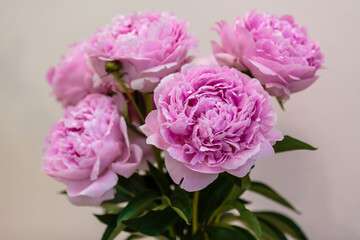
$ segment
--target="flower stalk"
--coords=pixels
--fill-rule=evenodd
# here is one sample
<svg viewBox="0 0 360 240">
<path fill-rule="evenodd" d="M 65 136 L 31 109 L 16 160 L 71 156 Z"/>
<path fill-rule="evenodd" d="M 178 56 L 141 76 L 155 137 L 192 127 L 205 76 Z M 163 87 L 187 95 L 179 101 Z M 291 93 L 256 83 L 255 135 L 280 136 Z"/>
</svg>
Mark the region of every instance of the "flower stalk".
<svg viewBox="0 0 360 240">
<path fill-rule="evenodd" d="M 193 204 L 192 215 L 192 235 L 194 236 L 196 234 L 198 227 L 198 207 L 199 195 L 199 191 L 195 191 L 197 192 L 194 192 Z"/>
<path fill-rule="evenodd" d="M 125 92 L 126 96 L 127 96 L 134 107 L 139 117 L 141 124 L 144 124 L 145 122 L 145 121 L 144 117 L 136 103 L 134 99 L 129 90 L 123 82 L 121 78 L 117 72 L 112 72 L 112 74 L 119 83 Z"/>
</svg>

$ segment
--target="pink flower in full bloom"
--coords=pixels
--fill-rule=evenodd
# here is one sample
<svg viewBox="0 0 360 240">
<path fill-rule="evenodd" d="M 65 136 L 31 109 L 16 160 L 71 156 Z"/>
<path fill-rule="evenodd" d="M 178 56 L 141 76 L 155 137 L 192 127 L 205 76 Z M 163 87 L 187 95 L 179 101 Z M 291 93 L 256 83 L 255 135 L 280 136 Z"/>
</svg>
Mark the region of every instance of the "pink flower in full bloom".
<svg viewBox="0 0 360 240">
<path fill-rule="evenodd" d="M 67 193 L 70 201 L 76 205 L 99 205 L 102 201 L 112 199 L 114 196 L 113 188 L 116 184 L 118 178 L 116 174 L 126 177 L 130 176 L 134 173 L 141 161 L 143 152 L 138 145 L 129 143 L 126 124 L 124 118 L 120 115 L 124 100 L 121 95 L 117 95 L 113 98 L 98 94 L 91 94 L 81 101 L 74 107 L 67 108 L 64 113 L 64 117 L 53 125 L 50 135 L 46 139 L 46 145 L 44 149 L 42 170 L 48 175 L 67 185 Z"/>
<path fill-rule="evenodd" d="M 205 66 L 196 67 L 187 65 L 183 67 L 181 72 L 164 77 L 154 92 L 154 99 L 157 109 L 152 111 L 146 118 L 146 123 L 140 128 L 147 136 L 147 143 L 154 145 L 161 149 L 165 150 L 165 162 L 167 170 L 175 183 L 179 184 L 182 179 L 181 187 L 188 191 L 196 191 L 205 187 L 217 178 L 219 173 L 225 172 L 241 178 L 246 175 L 254 164 L 255 160 L 265 157 L 274 153 L 272 145 L 275 141 L 283 139 L 281 133 L 274 129 L 277 117 L 272 107 L 269 95 L 264 91 L 258 80 L 251 78 L 235 69 L 231 69 L 227 67 Z"/>
<path fill-rule="evenodd" d="M 118 16 L 114 18 L 111 24 L 102 29 L 97 30 L 87 44 L 87 51 L 91 58 L 91 63 L 96 72 L 102 77 L 102 84 L 109 86 L 115 91 L 121 91 L 121 87 L 112 75 L 106 75 L 105 67 L 106 61 L 119 61 L 122 66 L 118 74 L 127 73 L 122 77 L 125 84 L 132 89 L 144 92 L 151 92 L 157 85 L 162 78 L 171 73 L 178 71 L 182 65 L 190 61 L 190 58 L 186 56 L 190 49 L 196 49 L 197 45 L 197 41 L 195 37 L 187 33 L 188 23 L 172 14 L 167 12 L 148 11 L 144 12 Z"/>
<path fill-rule="evenodd" d="M 72 106 L 76 105 L 78 102 L 89 94 L 94 93 L 105 93 L 108 91 L 102 86 L 94 87 L 94 80 L 98 77 L 88 65 L 88 57 L 85 51 L 85 42 L 81 41 L 71 45 L 67 54 L 63 57 L 61 61 L 56 67 L 52 67 L 48 72 L 46 77 L 48 82 L 53 89 L 53 93 L 56 97 L 58 101 L 62 102 L 63 107 Z"/>
<path fill-rule="evenodd" d="M 220 45 L 212 41 L 213 51 L 215 56 L 220 64 L 236 68 L 242 71 L 250 71 L 253 76 L 260 80 L 261 83 L 272 96 L 276 96 L 280 99 L 288 99 L 291 93 L 300 91 L 311 85 L 318 77 L 315 75 L 318 69 L 322 67 L 323 59 L 323 55 L 320 51 L 318 43 L 308 38 L 306 28 L 295 23 L 293 17 L 287 15 L 280 18 L 272 14 L 253 11 L 245 14 L 243 18 L 237 18 L 231 27 L 224 21 L 219 22 L 217 31 L 220 36 Z"/>
</svg>

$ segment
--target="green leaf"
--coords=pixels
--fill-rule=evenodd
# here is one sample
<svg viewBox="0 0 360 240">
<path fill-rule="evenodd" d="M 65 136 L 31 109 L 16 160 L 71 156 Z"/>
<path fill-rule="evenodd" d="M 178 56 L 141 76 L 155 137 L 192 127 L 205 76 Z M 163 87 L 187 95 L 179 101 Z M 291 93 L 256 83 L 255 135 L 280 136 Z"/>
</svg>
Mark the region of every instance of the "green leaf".
<svg viewBox="0 0 360 240">
<path fill-rule="evenodd" d="M 160 189 L 165 195 L 170 196 L 171 192 L 170 187 L 170 183 L 168 179 L 164 173 L 158 169 L 153 166 L 149 161 L 148 163 L 149 171 L 151 176 L 154 178 Z"/>
<path fill-rule="evenodd" d="M 139 194 L 134 197 L 120 213 L 117 220 L 118 222 L 121 221 L 128 219 L 138 214 L 145 208 L 155 200 L 159 198 L 159 196 L 157 192 L 153 191 L 147 191 Z"/>
<path fill-rule="evenodd" d="M 294 208 L 288 201 L 277 193 L 277 192 L 267 185 L 263 183 L 259 182 L 253 181 L 251 186 L 249 190 L 257 193 L 274 201 L 296 212 L 297 213 L 299 213 L 299 211 Z"/>
<path fill-rule="evenodd" d="M 123 222 L 125 225 L 132 229 L 140 232 L 147 235 L 152 236 L 160 235 L 169 229 L 179 218 L 172 208 L 169 207 L 161 211 L 149 211 L 148 213 L 141 217 L 124 221 Z"/>
<path fill-rule="evenodd" d="M 199 198 L 199 207 L 198 212 L 199 218 L 199 222 L 207 222 L 209 218 L 212 214 L 225 200 L 228 195 L 231 191 L 234 184 L 225 176 L 221 174 L 216 180 L 204 189 L 200 191 Z"/>
<path fill-rule="evenodd" d="M 166 196 L 162 196 L 162 197 L 166 203 L 168 203 L 173 210 L 189 225 L 192 217 L 192 207 L 188 195 L 185 191 L 178 187 L 176 187 L 170 199 Z"/>
<path fill-rule="evenodd" d="M 260 222 L 260 223 L 262 230 L 263 236 L 259 239 L 264 240 L 287 240 L 287 239 L 283 233 L 280 230 L 270 223 L 261 219 Z"/>
<path fill-rule="evenodd" d="M 241 233 L 247 237 L 247 239 L 252 240 L 256 240 L 256 239 L 250 232 L 243 228 L 236 226 L 230 226 L 237 231 L 241 232 Z"/>
<path fill-rule="evenodd" d="M 283 140 L 281 141 L 276 142 L 276 143 L 273 147 L 275 152 L 277 153 L 282 152 L 296 150 L 314 150 L 318 149 L 306 143 L 287 135 L 285 135 Z"/>
<path fill-rule="evenodd" d="M 239 220 L 240 216 L 236 215 L 232 214 L 234 213 L 227 212 L 227 213 L 222 214 L 220 220 L 221 223 L 231 223 L 231 222 Z"/>
<path fill-rule="evenodd" d="M 230 239 L 249 240 L 254 240 L 254 237 L 250 235 L 250 239 L 248 234 L 244 234 L 243 232 L 236 229 L 228 225 L 227 226 L 223 225 L 216 225 L 212 226 L 208 226 L 205 228 L 209 240 L 225 240 Z"/>
<path fill-rule="evenodd" d="M 63 190 L 58 193 L 60 194 L 65 194 L 66 196 L 67 192 L 66 190 Z"/>
<path fill-rule="evenodd" d="M 232 203 L 233 207 L 238 210 L 239 213 L 241 218 L 246 225 L 259 237 L 261 237 L 262 233 L 260 224 L 256 216 L 241 203 L 238 201 L 236 201 Z"/>
<path fill-rule="evenodd" d="M 117 217 L 118 219 L 118 214 L 108 214 L 100 215 L 94 214 L 95 217 L 101 222 L 107 225 L 116 225 Z"/>
<path fill-rule="evenodd" d="M 169 207 L 169 204 L 165 203 L 163 204 L 161 204 L 156 206 L 151 209 L 153 211 L 158 211 L 163 210 L 168 207 Z"/>
<path fill-rule="evenodd" d="M 297 224 L 291 219 L 290 218 L 279 213 L 273 212 L 255 212 L 255 215 L 259 218 L 257 219 L 262 219 L 268 222 L 269 222 L 280 230 L 288 234 L 294 238 L 296 239 L 303 240 L 307 240 L 307 238 L 303 232 Z"/>
<path fill-rule="evenodd" d="M 251 185 L 251 180 L 248 173 L 245 177 L 239 178 L 230 174 L 226 173 L 224 175 L 228 178 L 234 183 L 242 189 L 245 190 L 249 189 Z"/>
</svg>

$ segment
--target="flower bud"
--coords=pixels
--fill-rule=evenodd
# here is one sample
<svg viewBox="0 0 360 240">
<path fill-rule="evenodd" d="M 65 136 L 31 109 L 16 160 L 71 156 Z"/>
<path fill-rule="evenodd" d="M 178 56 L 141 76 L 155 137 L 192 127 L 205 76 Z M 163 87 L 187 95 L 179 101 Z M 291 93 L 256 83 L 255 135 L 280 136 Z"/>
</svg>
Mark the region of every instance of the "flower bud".
<svg viewBox="0 0 360 240">
<path fill-rule="evenodd" d="M 110 74 L 111 73 L 116 72 L 120 70 L 122 66 L 120 62 L 118 61 L 109 61 L 111 62 L 107 62 L 105 66 L 105 68 L 106 72 Z"/>
</svg>

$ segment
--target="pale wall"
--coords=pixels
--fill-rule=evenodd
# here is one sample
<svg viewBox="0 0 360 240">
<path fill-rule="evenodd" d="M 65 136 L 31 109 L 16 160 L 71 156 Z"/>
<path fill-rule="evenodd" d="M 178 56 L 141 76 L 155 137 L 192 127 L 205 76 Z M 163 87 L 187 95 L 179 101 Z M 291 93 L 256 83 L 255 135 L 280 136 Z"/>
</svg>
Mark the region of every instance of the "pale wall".
<svg viewBox="0 0 360 240">
<path fill-rule="evenodd" d="M 290 213 L 303 227 L 311 239 L 360 239 L 359 220 L 360 207 L 359 176 L 360 163 L 358 156 L 360 146 L 359 133 L 359 93 L 360 87 L 359 72 L 360 1 L 352 0 L 253 1 L 230 0 L 212 1 L 172 1 L 168 0 L 158 1 L 102 1 L 58 0 L 0 1 L 0 70 L 1 74 L 0 101 L 0 148 L 1 156 L 0 179 L 0 239 L 100 239 L 104 227 L 90 214 L 99 210 L 91 208 L 77 208 L 69 204 L 65 197 L 56 193 L 65 188 L 40 172 L 43 139 L 52 125 L 61 115 L 61 108 L 49 94 L 50 89 L 45 82 L 45 74 L 49 66 L 57 64 L 61 55 L 65 53 L 68 45 L 73 42 L 87 37 L 98 27 L 105 26 L 114 15 L 148 9 L 171 10 L 191 22 L 190 30 L 198 35 L 200 42 L 200 56 L 210 52 L 209 40 L 218 38 L 210 29 L 215 21 L 222 19 L 232 21 L 235 17 L 254 8 L 279 14 L 293 14 L 298 22 L 308 27 L 310 37 L 318 40 L 326 57 L 325 64 L 327 69 L 320 72 L 321 77 L 310 89 L 292 96 L 284 113 L 276 106 L 279 117 L 278 126 L 284 133 L 292 135 L 311 143 L 320 149 L 315 152 L 295 152 L 283 154 L 257 162 L 252 178 L 266 181 L 282 193 L 304 213 L 298 217 Z M 277 207 L 262 199 L 258 199 L 256 208 Z"/>
</svg>

